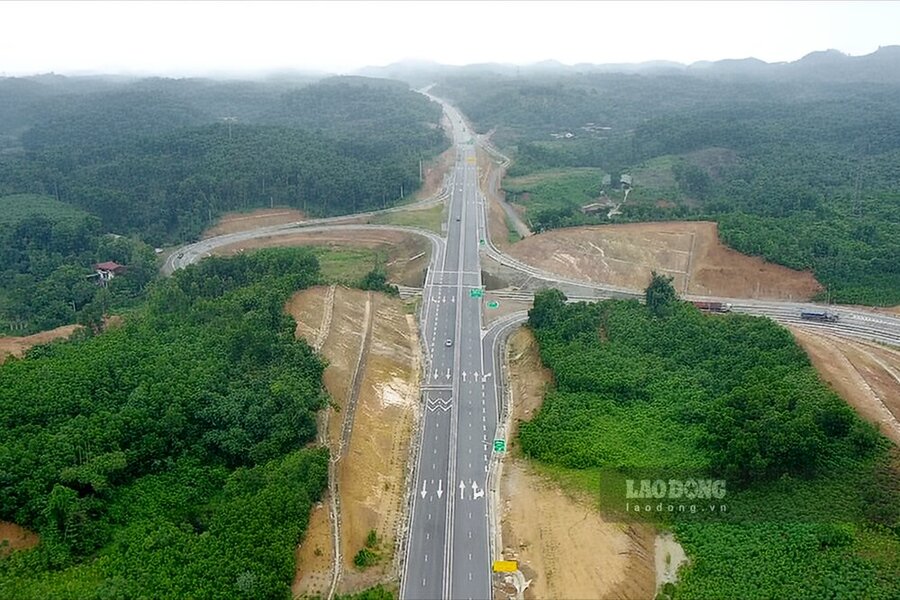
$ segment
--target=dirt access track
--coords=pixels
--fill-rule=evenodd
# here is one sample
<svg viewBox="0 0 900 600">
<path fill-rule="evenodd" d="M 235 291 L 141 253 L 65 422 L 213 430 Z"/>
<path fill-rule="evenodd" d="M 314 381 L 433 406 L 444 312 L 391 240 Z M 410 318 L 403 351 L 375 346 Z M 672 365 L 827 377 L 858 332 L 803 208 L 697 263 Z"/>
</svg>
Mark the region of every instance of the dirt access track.
<svg viewBox="0 0 900 600">
<path fill-rule="evenodd" d="M 799 344 L 804 348 L 823 380 L 865 419 L 877 427 L 881 433 L 900 446 L 900 350 L 864 341 L 851 341 L 793 325 L 791 329 Z"/>
<path fill-rule="evenodd" d="M 307 340 L 329 362 L 323 380 L 334 406 L 320 415 L 320 442 L 329 445 L 333 460 L 344 454 L 333 466 L 339 506 L 341 573 L 336 592 L 349 593 L 381 583 L 395 583 L 394 557 L 400 525 L 405 517 L 407 474 L 410 446 L 419 418 L 419 381 L 421 361 L 416 320 L 401 300 L 377 293 L 338 287 L 316 287 L 296 293 L 286 307 L 298 323 L 296 335 Z M 297 571 L 292 590 L 294 595 L 327 596 L 331 585 L 334 550 L 328 498 L 312 512 L 309 528 L 297 551 Z M 353 556 L 365 546 L 366 535 L 374 529 L 379 541 L 376 551 L 382 556 L 380 563 L 361 572 L 353 564 Z"/>
<path fill-rule="evenodd" d="M 652 270 L 674 277 L 673 284 L 679 293 L 728 297 L 788 300 L 807 300 L 822 289 L 811 273 L 796 271 L 739 253 L 723 245 L 718 239 L 716 223 L 711 222 L 655 222 L 570 228 L 553 230 L 532 236 L 507 247 L 508 254 L 526 263 L 561 276 L 641 290 L 648 284 Z"/>
<path fill-rule="evenodd" d="M 590 499 L 574 495 L 549 478 L 538 473 L 522 455 L 516 441 L 518 420 L 530 420 L 541 404 L 546 386 L 553 376 L 541 365 L 536 341 L 529 330 L 521 328 L 509 340 L 509 373 L 512 401 L 512 422 L 510 451 L 504 460 L 501 481 L 501 522 L 505 559 L 517 560 L 525 579 L 532 581 L 524 593 L 526 600 L 566 599 L 653 598 L 655 591 L 654 532 L 647 526 L 630 526 L 604 521 Z M 509 586 L 504 585 L 494 598 L 508 598 Z"/>
</svg>

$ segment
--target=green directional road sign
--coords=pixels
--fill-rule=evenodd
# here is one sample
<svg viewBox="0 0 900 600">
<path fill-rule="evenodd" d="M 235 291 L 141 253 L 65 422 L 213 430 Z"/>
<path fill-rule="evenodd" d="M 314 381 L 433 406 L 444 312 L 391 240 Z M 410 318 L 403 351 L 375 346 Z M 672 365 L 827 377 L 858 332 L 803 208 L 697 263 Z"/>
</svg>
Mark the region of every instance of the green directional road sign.
<svg viewBox="0 0 900 600">
<path fill-rule="evenodd" d="M 501 439 L 494 439 L 493 444 L 493 450 L 496 452 L 504 452 L 506 445 L 505 440 Z"/>
<path fill-rule="evenodd" d="M 483 289 L 479 288 L 474 288 L 470 290 L 470 297 L 475 298 L 479 298 L 483 297 Z"/>
<path fill-rule="evenodd" d="M 486 304 L 489 309 L 497 309 L 499 306 L 499 302 L 495 301 L 490 301 Z"/>
<path fill-rule="evenodd" d="M 486 244 L 485 239 L 481 239 L 480 241 L 480 245 L 484 245 Z"/>
</svg>

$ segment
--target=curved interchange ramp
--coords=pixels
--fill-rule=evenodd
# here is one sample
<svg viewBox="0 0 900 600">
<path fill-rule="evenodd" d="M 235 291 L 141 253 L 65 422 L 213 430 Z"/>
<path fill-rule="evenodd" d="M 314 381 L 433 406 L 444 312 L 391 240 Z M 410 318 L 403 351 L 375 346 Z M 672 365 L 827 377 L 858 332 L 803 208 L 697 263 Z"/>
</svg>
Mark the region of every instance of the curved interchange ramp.
<svg viewBox="0 0 900 600">
<path fill-rule="evenodd" d="M 568 279 L 530 266 L 500 251 L 490 240 L 486 200 L 478 186 L 474 147 L 480 145 L 502 163 L 509 160 L 474 135 L 459 112 L 446 102 L 426 94 L 441 104 L 451 124 L 458 157 L 441 195 L 410 205 L 380 211 L 266 227 L 214 237 L 183 246 L 168 257 L 162 270 L 167 275 L 209 256 L 215 249 L 253 239 L 319 231 L 350 230 L 400 231 L 427 238 L 432 246 L 419 320 L 425 352 L 422 405 L 424 410 L 413 479 L 409 491 L 410 517 L 407 535 L 399 551 L 403 559 L 401 599 L 491 598 L 491 560 L 499 557 L 494 469 L 498 456 L 492 450 L 493 439 L 505 437 L 507 413 L 503 397 L 501 350 L 508 334 L 527 319 L 525 311 L 511 314 L 484 328 L 481 316 L 481 257 L 528 275 L 528 289 L 497 291 L 498 297 L 527 301 L 541 288 L 558 287 L 573 301 L 612 298 L 642 299 L 643 293 L 634 290 Z M 729 303 L 733 312 L 767 316 L 780 322 L 826 329 L 833 334 L 900 346 L 900 318 L 863 310 L 803 303 L 686 296 L 688 300 Z M 354 224 L 345 222 L 385 212 L 394 212 L 444 201 L 449 202 L 446 238 L 416 227 Z M 812 321 L 800 317 L 802 312 L 826 312 L 838 318 Z"/>
</svg>

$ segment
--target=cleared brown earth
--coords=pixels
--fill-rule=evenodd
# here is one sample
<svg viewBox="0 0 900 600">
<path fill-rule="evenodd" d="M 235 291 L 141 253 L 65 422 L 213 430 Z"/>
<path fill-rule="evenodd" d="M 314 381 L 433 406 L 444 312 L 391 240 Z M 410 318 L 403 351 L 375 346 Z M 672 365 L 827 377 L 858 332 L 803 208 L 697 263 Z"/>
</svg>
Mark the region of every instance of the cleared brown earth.
<svg viewBox="0 0 900 600">
<path fill-rule="evenodd" d="M 556 483 L 536 472 L 525 459 L 519 457 L 519 451 L 514 441 L 504 462 L 501 489 L 503 507 L 501 520 L 505 558 L 518 560 L 520 570 L 531 583 L 525 592 L 525 599 L 543 600 L 547 599 L 650 598 L 654 596 L 653 532 L 646 528 L 634 528 L 604 521 L 588 498 L 576 497 L 565 491 Z M 510 379 L 512 387 L 513 409 L 511 440 L 515 439 L 516 422 L 530 419 L 541 404 L 545 388 L 552 376 L 540 363 L 535 340 L 529 331 L 521 329 L 510 338 Z"/>
<path fill-rule="evenodd" d="M 429 198 L 439 192 L 445 175 L 453 164 L 456 157 L 456 148 L 452 146 L 446 150 L 435 158 L 425 164 L 423 168 L 424 174 L 424 180 L 422 185 L 416 195 L 416 200 L 423 200 Z"/>
<path fill-rule="evenodd" d="M 261 227 L 291 223 L 305 220 L 306 216 L 299 210 L 287 208 L 275 208 L 273 209 L 260 209 L 249 212 L 235 212 L 225 214 L 211 227 L 206 230 L 202 235 L 204 239 L 215 236 L 249 230 Z"/>
<path fill-rule="evenodd" d="M 649 281 L 652 270 L 672 276 L 677 292 L 728 297 L 797 300 L 807 300 L 822 289 L 811 273 L 796 271 L 736 252 L 719 243 L 716 224 L 711 222 L 662 222 L 612 225 L 559 229 L 532 236 L 507 248 L 509 254 L 533 266 L 567 277 L 635 289 L 643 289 Z"/>
<path fill-rule="evenodd" d="M 344 420 L 351 408 L 348 403 L 353 386 L 354 375 L 368 324 L 372 327 L 363 367 L 357 375 L 359 387 L 349 439 L 345 440 L 344 458 L 335 465 L 337 486 L 340 496 L 342 575 L 337 588 L 340 593 L 350 592 L 393 579 L 392 563 L 399 523 L 403 517 L 409 444 L 417 420 L 420 359 L 416 324 L 411 315 L 407 315 L 402 301 L 379 294 L 337 287 L 331 305 L 327 286 L 300 291 L 288 301 L 287 310 L 298 321 L 297 334 L 313 345 L 322 342 L 321 353 L 329 363 L 324 375 L 324 382 L 335 408 L 326 412 L 320 424 L 323 443 L 327 443 L 334 457 L 339 456 Z M 292 590 L 295 595 L 327 595 L 331 580 L 333 545 L 328 509 L 330 498 L 325 498 L 323 507 L 313 511 L 310 529 L 297 551 L 297 572 Z M 369 530 L 376 530 L 382 561 L 363 572 L 353 567 L 353 557 L 363 546 Z"/>
<path fill-rule="evenodd" d="M 502 191 L 499 190 L 499 182 L 503 176 L 501 170 L 488 154 L 479 148 L 476 152 L 477 163 L 479 171 L 479 184 L 488 203 L 488 227 L 491 239 L 494 245 L 503 250 L 510 248 L 508 228 L 506 224 L 507 215 L 500 204 Z"/>
<path fill-rule="evenodd" d="M 38 535 L 16 524 L 8 522 L 0 521 L 0 557 L 6 556 L 12 551 L 31 548 L 37 546 L 39 539 Z"/>
<path fill-rule="evenodd" d="M 0 365 L 9 356 L 21 357 L 29 349 L 34 346 L 48 343 L 55 340 L 69 337 L 77 330 L 82 327 L 79 325 L 65 325 L 54 329 L 37 333 L 32 335 L 19 337 L 0 337 Z"/>
<path fill-rule="evenodd" d="M 292 591 L 294 597 L 308 596 L 325 598 L 328 594 L 331 582 L 331 567 L 333 559 L 333 549 L 331 525 L 329 517 L 328 499 L 326 498 L 312 510 L 308 527 L 303 539 L 295 552 L 296 571 Z"/>
<path fill-rule="evenodd" d="M 374 325 L 353 425 L 353 431 L 341 469 L 339 482 L 342 498 L 342 532 L 344 575 L 338 590 L 343 593 L 360 590 L 393 578 L 393 557 L 399 541 L 396 536 L 404 513 L 407 483 L 406 479 L 410 445 L 418 417 L 420 359 L 416 323 L 412 315 L 405 314 L 403 302 L 378 294 L 376 298 L 372 316 Z M 352 566 L 353 556 L 364 547 L 368 531 L 376 531 L 383 560 L 380 564 L 360 572 Z"/>
<path fill-rule="evenodd" d="M 244 251 L 261 248 L 296 246 L 355 247 L 369 248 L 382 252 L 386 259 L 385 267 L 390 281 L 404 285 L 421 286 L 424 280 L 424 274 L 430 255 L 430 243 L 424 238 L 403 232 L 374 230 L 366 231 L 356 230 L 352 231 L 334 231 L 300 232 L 293 234 L 258 238 L 221 247 L 214 251 L 215 255 L 228 256 Z"/>
<path fill-rule="evenodd" d="M 794 326 L 791 330 L 797 340 L 807 353 L 822 378 L 862 417 L 876 426 L 884 435 L 900 446 L 900 351 L 866 342 L 848 340 Z"/>
</svg>

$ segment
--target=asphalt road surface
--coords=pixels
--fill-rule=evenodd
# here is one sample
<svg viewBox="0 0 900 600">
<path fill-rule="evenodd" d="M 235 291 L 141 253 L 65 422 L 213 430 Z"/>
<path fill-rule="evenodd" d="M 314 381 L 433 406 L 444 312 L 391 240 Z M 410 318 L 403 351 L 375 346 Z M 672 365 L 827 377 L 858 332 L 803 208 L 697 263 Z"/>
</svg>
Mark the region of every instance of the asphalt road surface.
<svg viewBox="0 0 900 600">
<path fill-rule="evenodd" d="M 451 598 L 486 599 L 491 597 L 491 562 L 488 520 L 487 476 L 497 422 L 497 409 L 492 355 L 485 356 L 482 345 L 480 248 L 484 228 L 473 145 L 463 142 L 458 145 L 458 158 L 451 175 L 446 250 L 439 265 L 428 273 L 424 291 L 425 312 L 423 330 L 429 356 L 426 380 L 424 384 L 425 410 L 415 480 L 415 487 L 401 597 L 408 600 Z"/>
</svg>

